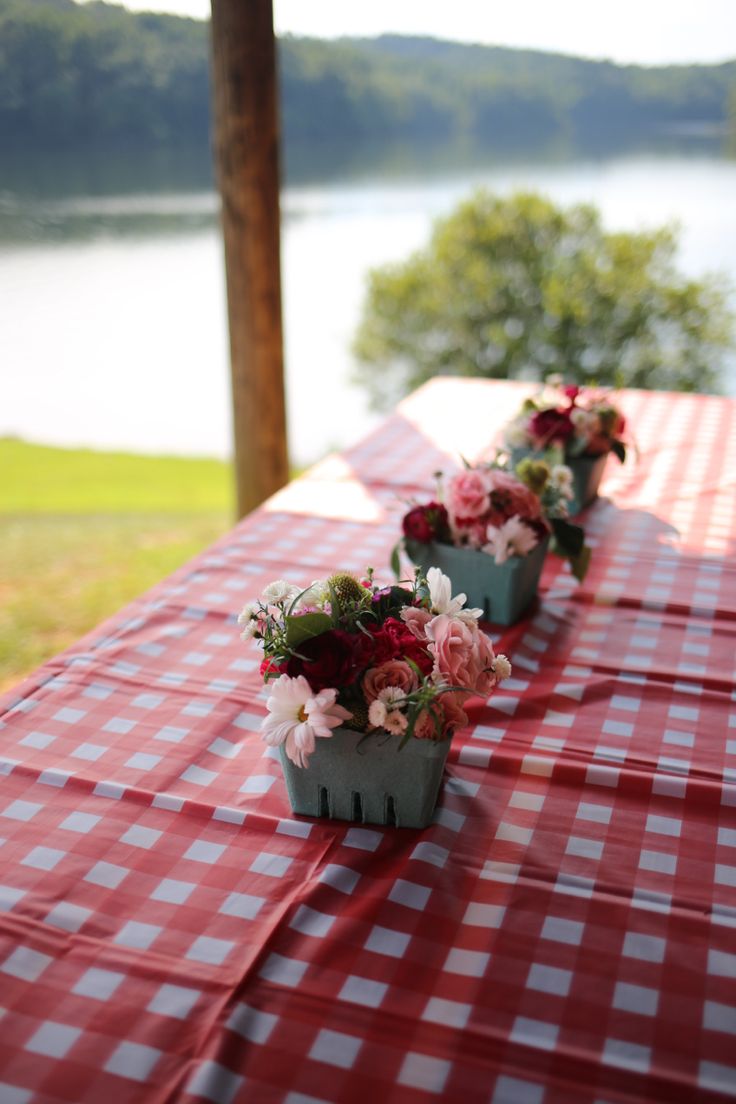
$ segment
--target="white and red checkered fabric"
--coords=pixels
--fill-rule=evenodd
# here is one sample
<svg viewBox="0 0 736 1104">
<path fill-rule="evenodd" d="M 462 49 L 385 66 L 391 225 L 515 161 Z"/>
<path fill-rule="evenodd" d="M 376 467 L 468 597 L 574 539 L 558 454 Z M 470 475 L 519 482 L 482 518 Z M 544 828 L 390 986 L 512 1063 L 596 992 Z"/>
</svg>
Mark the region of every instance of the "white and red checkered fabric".
<svg viewBox="0 0 736 1104">
<path fill-rule="evenodd" d="M 486 454 L 528 389 L 515 384 L 438 380 L 420 390 L 362 444 L 322 463 L 236 527 L 225 539 L 39 671 L 0 705 L 0 1104 L 161 1104 L 175 1100 L 224 1104 L 425 1104 L 614 1104 L 626 1101 L 712 1101 L 736 1097 L 736 402 L 717 398 L 632 392 L 619 396 L 640 447 L 638 463 L 609 460 L 602 498 L 586 513 L 594 564 L 582 587 L 553 556 L 547 560 L 538 608 L 521 624 L 492 636 L 514 663 L 513 675 L 455 738 L 435 822 L 422 832 L 292 818 L 278 762 L 257 737 L 264 706 L 257 648 L 241 643 L 234 618 L 275 577 L 305 584 L 335 569 L 375 566 L 383 578 L 407 500 L 431 491 L 433 471 Z"/>
</svg>

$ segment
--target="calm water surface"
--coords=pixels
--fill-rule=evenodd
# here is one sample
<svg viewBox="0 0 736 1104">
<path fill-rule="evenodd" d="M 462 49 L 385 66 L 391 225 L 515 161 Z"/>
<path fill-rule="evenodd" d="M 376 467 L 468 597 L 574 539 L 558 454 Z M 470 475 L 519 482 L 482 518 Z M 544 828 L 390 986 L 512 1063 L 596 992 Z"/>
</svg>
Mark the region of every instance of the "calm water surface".
<svg viewBox="0 0 736 1104">
<path fill-rule="evenodd" d="M 221 244 L 216 223 L 216 196 L 205 178 L 182 184 L 175 176 L 136 186 L 135 170 L 128 167 L 127 180 L 74 178 L 55 183 L 54 174 L 39 168 L 24 177 L 0 177 L 0 432 L 42 442 L 144 451 L 227 456 L 231 449 L 226 308 Z M 634 230 L 676 220 L 681 226 L 680 268 L 695 276 L 718 269 L 736 285 L 736 163 L 709 152 L 686 153 L 638 154 L 567 160 L 519 160 L 467 167 L 362 171 L 284 187 L 282 251 L 288 413 L 292 462 L 309 463 L 331 448 L 346 445 L 376 422 L 361 390 L 352 385 L 350 343 L 359 318 L 368 268 L 404 257 L 426 241 L 433 218 L 446 213 L 477 185 L 505 194 L 519 188 L 536 189 L 563 203 L 589 201 L 599 205 L 607 228 Z M 729 373 L 728 390 L 736 394 L 736 373 Z"/>
</svg>

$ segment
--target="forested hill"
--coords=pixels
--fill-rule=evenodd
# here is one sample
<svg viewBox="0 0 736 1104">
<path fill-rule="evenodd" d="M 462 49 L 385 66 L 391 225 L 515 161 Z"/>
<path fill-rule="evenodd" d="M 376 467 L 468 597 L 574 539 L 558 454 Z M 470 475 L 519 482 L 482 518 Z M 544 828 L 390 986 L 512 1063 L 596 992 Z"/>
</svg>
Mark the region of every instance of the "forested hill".
<svg viewBox="0 0 736 1104">
<path fill-rule="evenodd" d="M 451 43 L 425 38 L 384 36 L 377 39 L 328 41 L 287 37 L 279 43 L 283 125 L 286 141 L 469 137 L 480 142 L 540 140 L 554 134 L 583 139 L 604 132 L 611 137 L 688 128 L 725 129 L 736 117 L 736 60 L 717 66 L 625 67 L 554 54 Z M 136 14 L 103 2 L 79 6 L 72 0 L 0 0 L 0 146 L 36 149 L 166 145 L 206 142 L 209 134 L 208 27 L 201 21 L 150 13 Z"/>
</svg>

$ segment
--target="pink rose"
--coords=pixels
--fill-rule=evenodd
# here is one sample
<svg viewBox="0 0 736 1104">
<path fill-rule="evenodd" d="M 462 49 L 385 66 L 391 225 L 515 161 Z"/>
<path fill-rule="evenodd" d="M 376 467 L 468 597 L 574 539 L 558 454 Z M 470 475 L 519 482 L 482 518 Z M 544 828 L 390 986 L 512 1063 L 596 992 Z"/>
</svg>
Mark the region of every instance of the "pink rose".
<svg viewBox="0 0 736 1104">
<path fill-rule="evenodd" d="M 495 470 L 491 473 L 490 510 L 487 521 L 497 526 L 514 515 L 526 520 L 536 520 L 542 517 L 540 498 L 513 474 L 500 470 Z"/>
<path fill-rule="evenodd" d="M 448 484 L 449 504 L 449 510 L 454 519 L 473 519 L 481 516 L 489 509 L 489 482 L 487 472 L 479 470 L 465 470 L 452 477 Z"/>
<path fill-rule="evenodd" d="M 389 687 L 395 687 L 405 693 L 409 693 L 417 688 L 418 684 L 416 674 L 408 664 L 402 660 L 393 659 L 385 662 L 378 667 L 370 668 L 365 674 L 362 681 L 362 687 L 366 700 L 369 704 L 378 698 L 381 691 Z"/>
<path fill-rule="evenodd" d="M 438 614 L 428 624 L 426 630 L 430 642 L 429 649 L 434 657 L 434 671 L 448 683 L 473 689 L 478 672 L 478 663 L 474 656 L 475 641 L 473 630 L 468 623 L 446 614 Z"/>
</svg>

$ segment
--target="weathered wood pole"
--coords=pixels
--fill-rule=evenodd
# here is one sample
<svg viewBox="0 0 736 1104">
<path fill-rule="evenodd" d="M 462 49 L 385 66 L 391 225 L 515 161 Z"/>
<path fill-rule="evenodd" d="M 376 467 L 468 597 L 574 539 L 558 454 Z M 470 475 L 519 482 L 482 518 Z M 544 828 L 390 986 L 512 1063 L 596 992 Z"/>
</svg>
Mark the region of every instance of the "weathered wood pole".
<svg viewBox="0 0 736 1104">
<path fill-rule="evenodd" d="M 229 323 L 238 517 L 243 516 L 288 481 L 280 270 L 279 139 L 277 69 L 272 0 L 211 0 L 211 41 L 216 165 L 221 196 Z"/>
</svg>

